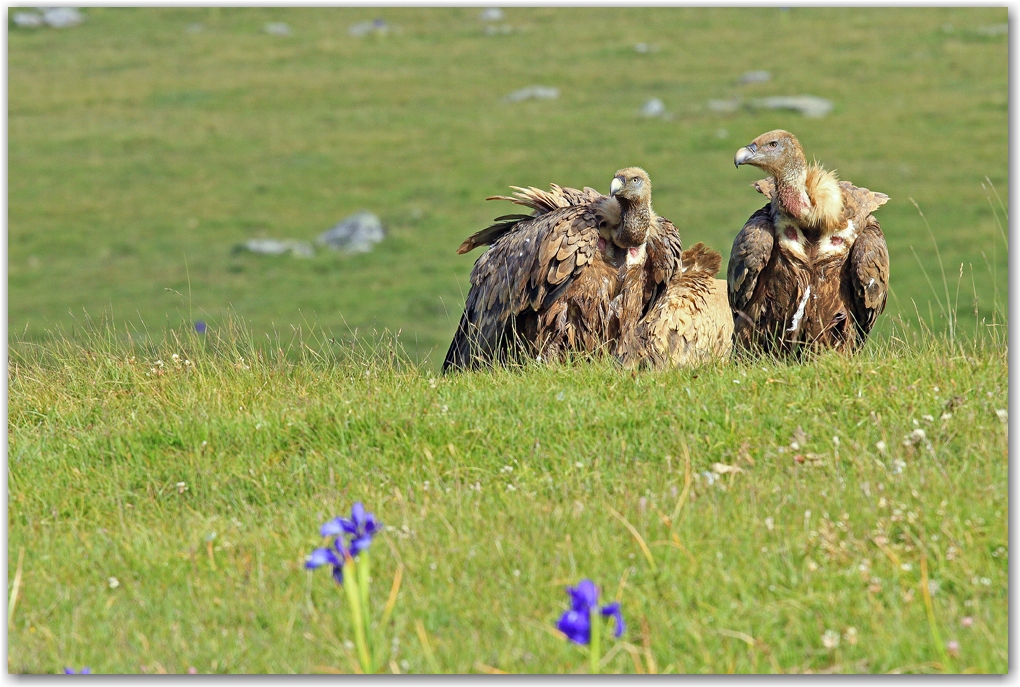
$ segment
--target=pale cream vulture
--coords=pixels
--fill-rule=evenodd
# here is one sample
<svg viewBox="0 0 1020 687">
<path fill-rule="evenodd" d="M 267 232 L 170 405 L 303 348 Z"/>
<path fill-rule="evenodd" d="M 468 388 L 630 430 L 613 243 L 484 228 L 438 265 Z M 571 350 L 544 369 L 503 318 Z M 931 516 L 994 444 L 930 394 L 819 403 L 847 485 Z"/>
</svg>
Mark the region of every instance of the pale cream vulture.
<svg viewBox="0 0 1020 687">
<path fill-rule="evenodd" d="M 777 130 L 762 135 L 736 153 L 734 165 L 750 164 L 770 175 L 754 185 L 770 202 L 752 215 L 734 241 L 727 270 L 728 296 L 734 319 L 734 343 L 737 350 L 781 355 L 816 348 L 832 348 L 850 352 L 864 344 L 888 298 L 889 258 L 883 233 L 872 212 L 889 200 L 888 196 L 838 180 L 835 174 L 816 163 L 808 165 L 799 141 L 789 132 Z"/>
</svg>

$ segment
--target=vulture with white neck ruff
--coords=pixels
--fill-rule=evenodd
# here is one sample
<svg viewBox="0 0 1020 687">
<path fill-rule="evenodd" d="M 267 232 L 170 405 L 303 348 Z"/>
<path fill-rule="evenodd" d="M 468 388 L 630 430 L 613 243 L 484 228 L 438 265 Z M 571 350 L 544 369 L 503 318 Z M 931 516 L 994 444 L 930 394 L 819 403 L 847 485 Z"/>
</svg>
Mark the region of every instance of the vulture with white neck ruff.
<svg viewBox="0 0 1020 687">
<path fill-rule="evenodd" d="M 636 167 L 618 171 L 607 197 L 588 187 L 582 191 L 552 185 L 550 193 L 536 188 L 515 188 L 515 195 L 489 198 L 507 200 L 533 209 L 532 215 L 509 215 L 495 219 L 496 223 L 466 239 L 457 252 L 463 254 L 483 244 L 492 247 L 477 260 L 470 277 L 471 286 L 460 323 L 444 362 L 443 370 L 473 368 L 527 358 L 554 359 L 567 352 L 614 352 L 621 325 L 620 294 L 627 273 L 646 272 L 649 292 L 654 296 L 679 268 L 680 242 L 675 226 L 651 213 L 649 175 Z"/>
<path fill-rule="evenodd" d="M 734 321 L 734 344 L 738 351 L 780 354 L 799 352 L 802 348 L 832 348 L 852 353 L 864 344 L 888 298 L 889 258 L 883 233 L 872 212 L 889 200 L 888 196 L 838 180 L 835 174 L 816 163 L 808 165 L 801 145 L 791 133 L 779 129 L 758 136 L 752 143 L 736 151 L 734 165 L 750 164 L 769 174 L 769 178 L 756 182 L 755 188 L 771 201 L 751 216 L 734 241 L 727 270 L 728 298 Z"/>
</svg>

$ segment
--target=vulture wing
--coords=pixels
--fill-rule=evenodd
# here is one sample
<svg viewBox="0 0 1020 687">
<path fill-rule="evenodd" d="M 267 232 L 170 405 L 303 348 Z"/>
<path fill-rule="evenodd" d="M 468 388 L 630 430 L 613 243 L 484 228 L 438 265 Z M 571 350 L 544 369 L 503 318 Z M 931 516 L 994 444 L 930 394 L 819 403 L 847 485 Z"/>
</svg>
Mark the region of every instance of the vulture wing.
<svg viewBox="0 0 1020 687">
<path fill-rule="evenodd" d="M 535 313 L 545 311 L 558 299 L 595 255 L 599 236 L 598 229 L 601 218 L 598 202 L 553 208 L 551 204 L 544 205 L 545 211 L 535 217 L 513 221 L 513 225 L 494 239 L 491 248 L 477 260 L 470 276 L 471 287 L 460 323 L 444 363 L 444 370 L 451 368 L 477 367 L 508 356 L 509 342 L 520 333 L 515 331 L 518 316 L 529 311 Z M 541 198 L 543 203 L 557 195 L 543 192 L 532 197 Z"/>
<path fill-rule="evenodd" d="M 859 343 L 863 343 L 878 317 L 884 309 L 888 295 L 889 267 L 889 256 L 885 240 L 879 224 L 873 216 L 868 216 L 868 222 L 854 242 L 847 260 L 850 278 L 844 281 L 845 299 L 856 321 Z"/>
<path fill-rule="evenodd" d="M 769 210 L 769 206 L 765 206 L 751 216 L 734 240 L 728 264 L 727 277 L 729 304 L 734 313 L 746 310 L 755 290 L 759 276 L 767 265 L 771 255 L 774 241 L 774 229 Z"/>
</svg>

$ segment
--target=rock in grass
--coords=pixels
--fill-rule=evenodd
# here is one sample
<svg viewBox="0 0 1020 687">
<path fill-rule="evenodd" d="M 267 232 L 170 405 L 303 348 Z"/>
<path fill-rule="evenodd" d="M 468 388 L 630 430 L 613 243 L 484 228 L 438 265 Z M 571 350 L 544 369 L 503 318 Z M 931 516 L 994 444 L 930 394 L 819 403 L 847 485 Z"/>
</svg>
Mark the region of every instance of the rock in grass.
<svg viewBox="0 0 1020 687">
<path fill-rule="evenodd" d="M 319 236 L 317 240 L 317 244 L 327 246 L 335 250 L 351 253 L 369 253 L 385 236 L 385 229 L 379 217 L 368 211 L 361 211 L 346 218 Z"/>
<path fill-rule="evenodd" d="M 264 238 L 266 239 L 251 239 L 234 247 L 234 252 L 237 253 L 246 251 L 258 254 L 271 255 L 282 255 L 290 252 L 294 257 L 310 258 L 314 256 L 314 249 L 311 244 L 301 241 Z"/>
<path fill-rule="evenodd" d="M 652 118 L 665 116 L 666 112 L 665 106 L 662 100 L 658 98 L 652 98 L 645 102 L 641 109 L 641 114 L 646 117 Z"/>
<path fill-rule="evenodd" d="M 762 83 L 767 82 L 771 79 L 771 72 L 764 70 L 754 70 L 745 72 L 740 78 L 740 84 Z"/>
<path fill-rule="evenodd" d="M 710 111 L 720 113 L 732 113 L 737 111 L 742 104 L 742 100 L 739 98 L 731 98 L 733 99 L 721 100 L 712 100 L 708 101 L 708 107 Z"/>
<path fill-rule="evenodd" d="M 69 7 L 57 7 L 46 9 L 43 13 L 43 21 L 48 25 L 54 28 L 68 28 L 80 24 L 83 20 L 83 16 L 79 10 Z"/>
<path fill-rule="evenodd" d="M 556 99 L 559 95 L 559 89 L 554 87 L 538 86 L 537 85 L 524 88 L 511 93 L 504 97 L 503 101 L 511 103 L 531 99 Z"/>
<path fill-rule="evenodd" d="M 500 8 L 493 8 L 485 8 L 480 14 L 481 21 L 488 22 L 495 22 L 503 20 L 504 14 Z"/>
<path fill-rule="evenodd" d="M 380 35 L 386 35 L 389 31 L 389 26 L 382 18 L 377 18 L 372 21 L 360 22 L 349 27 L 349 34 L 354 37 L 362 37 L 374 33 Z"/>
<path fill-rule="evenodd" d="M 265 24 L 264 29 L 265 32 L 272 35 L 278 35 L 283 36 L 292 34 L 292 28 L 287 24 L 283 22 L 273 22 Z"/>
<path fill-rule="evenodd" d="M 44 25 L 43 15 L 33 12 L 16 12 L 11 16 L 11 20 L 18 28 L 38 28 Z"/>
<path fill-rule="evenodd" d="M 833 108 L 833 103 L 826 99 L 809 95 L 800 96 L 778 96 L 759 99 L 752 101 L 752 106 L 756 108 L 769 109 L 787 109 L 801 112 L 804 116 L 814 118 L 825 117 Z"/>
</svg>

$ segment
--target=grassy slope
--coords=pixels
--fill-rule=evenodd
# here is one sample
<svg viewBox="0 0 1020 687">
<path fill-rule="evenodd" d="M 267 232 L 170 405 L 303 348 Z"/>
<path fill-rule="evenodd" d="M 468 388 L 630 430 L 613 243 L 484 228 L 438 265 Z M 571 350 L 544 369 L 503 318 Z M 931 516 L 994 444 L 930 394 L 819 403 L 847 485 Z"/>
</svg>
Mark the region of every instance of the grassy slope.
<svg viewBox="0 0 1020 687">
<path fill-rule="evenodd" d="M 1004 196 L 1007 185 L 1007 35 L 983 35 L 980 28 L 1006 22 L 1005 8 L 831 9 L 507 9 L 512 35 L 486 36 L 473 8 L 419 9 L 95 9 L 81 26 L 67 31 L 9 31 L 9 325 L 34 341 L 75 312 L 111 309 L 120 321 L 144 322 L 155 332 L 189 318 L 189 306 L 169 288 L 193 297 L 194 315 L 219 323 L 231 306 L 257 333 L 315 323 L 340 335 L 350 327 L 402 329 L 413 353 L 446 347 L 462 305 L 472 258 L 453 253 L 461 239 L 507 208 L 481 200 L 514 184 L 586 184 L 605 189 L 613 171 L 624 165 L 643 165 L 655 181 L 656 209 L 679 224 L 688 245 L 703 239 L 726 254 L 736 231 L 761 200 L 748 186 L 755 173 L 730 165 L 735 149 L 766 129 L 782 126 L 798 133 L 809 151 L 847 178 L 892 196 L 880 213 L 893 257 L 893 296 L 889 312 L 914 316 L 913 299 L 925 314 L 932 294 L 910 248 L 941 285 L 931 238 L 908 198 L 915 198 L 929 217 L 953 284 L 960 264 L 974 265 L 983 319 L 1006 284 L 1006 250 L 981 184 L 986 174 Z M 257 235 L 311 239 L 338 219 L 365 206 L 381 214 L 392 236 L 370 255 L 347 258 L 325 253 L 310 261 L 230 255 L 233 244 Z M 801 93 L 830 97 L 837 108 L 822 121 L 780 112 L 714 114 L 704 106 L 708 99 Z M 500 103 L 507 92 L 536 83 L 560 87 L 557 101 Z M 400 29 L 385 38 L 354 39 L 346 27 L 378 14 Z M 675 120 L 643 120 L 636 110 L 649 97 L 661 97 Z M 740 73 L 756 67 L 774 72 L 770 84 L 735 86 Z M 284 38 L 262 32 L 266 21 L 287 21 L 294 33 Z M 960 304 L 968 317 L 972 275 L 966 275 Z M 644 55 L 632 49 L 641 40 L 659 48 Z M 185 31 L 195 21 L 205 25 L 201 34 Z"/>
<path fill-rule="evenodd" d="M 9 582 L 23 547 L 21 592 L 9 634 L 9 670 L 50 672 L 70 664 L 105 671 L 351 671 L 348 627 L 337 619 L 345 603 L 325 572 L 305 573 L 302 557 L 318 544 L 318 525 L 361 499 L 390 527 L 374 544 L 375 604 L 382 605 L 398 560 L 407 568 L 391 628 L 393 662 L 413 672 L 430 670 L 414 626 L 421 619 L 442 671 L 472 671 L 481 663 L 512 671 L 584 671 L 584 655 L 548 632 L 565 602 L 563 586 L 587 575 L 622 600 L 631 644 L 650 647 L 658 671 L 1003 671 L 1007 670 L 1007 430 L 995 411 L 1007 407 L 1007 364 L 1001 343 L 952 350 L 946 345 L 874 344 L 852 361 L 829 355 L 806 365 L 764 363 L 630 376 L 601 363 L 438 378 L 427 370 L 394 368 L 385 358 L 304 349 L 303 360 L 261 358 L 245 347 L 190 340 L 133 359 L 96 338 L 82 348 L 70 345 L 13 363 L 9 378 Z M 658 573 L 653 573 L 637 542 L 610 509 L 620 512 L 649 544 Z M 718 461 L 744 470 L 711 484 L 702 474 Z M 922 565 L 936 585 L 930 626 L 921 584 Z M 635 662 L 624 648 L 608 660 L 607 670 L 634 671 Z M 919 424 L 932 444 L 907 448 L 900 442 Z M 826 629 L 845 635 L 833 652 L 822 646 Z M 960 658 L 948 657 L 941 648 L 951 639 L 960 642 Z M 171 361 L 172 352 L 195 363 L 190 373 Z M 156 356 L 166 362 L 161 375 L 150 373 Z"/>
</svg>

